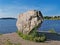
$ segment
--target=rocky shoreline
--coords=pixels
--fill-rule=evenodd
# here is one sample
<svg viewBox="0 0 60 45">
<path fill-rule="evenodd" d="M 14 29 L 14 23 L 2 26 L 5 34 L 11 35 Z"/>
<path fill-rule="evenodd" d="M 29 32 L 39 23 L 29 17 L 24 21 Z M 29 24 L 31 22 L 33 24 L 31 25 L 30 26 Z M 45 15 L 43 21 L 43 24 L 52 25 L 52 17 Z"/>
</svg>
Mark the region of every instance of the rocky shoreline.
<svg viewBox="0 0 60 45">
<path fill-rule="evenodd" d="M 8 39 L 13 45 L 19 43 L 22 45 L 59 45 L 60 43 L 60 41 L 56 40 L 49 40 L 45 42 L 42 43 L 42 42 L 39 43 L 26 40 L 25 40 L 20 37 L 19 36 L 18 34 L 14 32 L 15 33 L 11 33 L 5 34 L 0 35 L 0 45 L 7 45 L 5 44 Z M 52 38 L 53 38 L 53 37 L 52 36 Z"/>
</svg>

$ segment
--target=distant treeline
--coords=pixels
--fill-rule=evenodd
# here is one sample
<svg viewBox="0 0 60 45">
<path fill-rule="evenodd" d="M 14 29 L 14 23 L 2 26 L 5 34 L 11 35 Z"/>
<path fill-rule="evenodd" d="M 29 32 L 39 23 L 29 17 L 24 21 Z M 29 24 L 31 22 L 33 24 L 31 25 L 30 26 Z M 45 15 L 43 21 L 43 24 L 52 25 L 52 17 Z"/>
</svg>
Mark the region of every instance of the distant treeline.
<svg viewBox="0 0 60 45">
<path fill-rule="evenodd" d="M 55 20 L 60 20 L 60 16 L 44 16 L 44 19 Z"/>
<path fill-rule="evenodd" d="M 17 18 L 12 18 L 9 17 L 5 18 L 0 18 L 1 19 L 15 19 Z"/>
</svg>

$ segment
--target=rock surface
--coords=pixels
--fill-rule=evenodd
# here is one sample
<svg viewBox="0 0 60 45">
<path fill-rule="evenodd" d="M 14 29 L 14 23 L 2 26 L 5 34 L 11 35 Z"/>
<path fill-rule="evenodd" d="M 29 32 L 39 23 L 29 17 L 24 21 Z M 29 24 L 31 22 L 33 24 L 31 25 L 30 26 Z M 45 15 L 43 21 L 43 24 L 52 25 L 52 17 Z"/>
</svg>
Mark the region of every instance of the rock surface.
<svg viewBox="0 0 60 45">
<path fill-rule="evenodd" d="M 48 40 L 45 42 L 41 42 L 39 43 L 27 40 L 22 39 L 18 34 L 14 32 L 15 33 L 11 33 L 0 35 L 0 45 L 19 45 L 19 44 L 24 45 L 60 45 L 60 39 L 59 40 L 55 40 L 51 39 L 50 40 L 46 39 Z M 49 35 L 48 38 L 50 36 L 52 39 L 52 36 Z M 56 38 L 53 39 L 58 39 L 58 37 Z M 59 36 L 60 37 L 60 35 L 57 36 Z M 13 44 L 11 44 L 11 43 L 12 43 Z"/>
<path fill-rule="evenodd" d="M 36 10 L 30 10 L 32 11 L 28 11 L 19 15 L 17 21 L 16 25 L 18 29 L 18 31 L 22 32 L 24 34 L 29 34 L 31 32 L 29 31 L 33 31 L 31 30 L 36 26 L 41 25 L 41 24 L 43 21 L 43 17 L 41 12 Z"/>
</svg>

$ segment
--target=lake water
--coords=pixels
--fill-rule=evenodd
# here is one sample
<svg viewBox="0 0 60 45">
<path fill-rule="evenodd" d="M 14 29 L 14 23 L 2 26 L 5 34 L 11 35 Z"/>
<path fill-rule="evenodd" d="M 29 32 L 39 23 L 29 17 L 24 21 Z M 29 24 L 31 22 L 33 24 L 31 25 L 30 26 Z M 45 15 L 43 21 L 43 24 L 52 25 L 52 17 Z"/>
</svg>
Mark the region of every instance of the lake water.
<svg viewBox="0 0 60 45">
<path fill-rule="evenodd" d="M 16 32 L 17 30 L 16 24 L 16 20 L 14 19 L 15 20 L 9 19 L 4 19 L 6 20 L 0 19 L 0 33 L 3 33 L 1 34 L 6 33 Z M 60 20 L 44 20 L 44 21 L 39 29 L 41 31 L 47 31 L 51 29 L 53 29 L 57 32 L 60 33 Z"/>
<path fill-rule="evenodd" d="M 16 24 L 16 20 L 14 19 L 4 19 L 6 20 L 2 19 L 0 21 L 0 33 L 7 33 L 16 32 L 17 29 Z"/>
<path fill-rule="evenodd" d="M 44 20 L 40 28 L 39 27 L 39 31 L 43 31 L 54 30 L 58 33 L 60 33 L 60 20 Z"/>
</svg>

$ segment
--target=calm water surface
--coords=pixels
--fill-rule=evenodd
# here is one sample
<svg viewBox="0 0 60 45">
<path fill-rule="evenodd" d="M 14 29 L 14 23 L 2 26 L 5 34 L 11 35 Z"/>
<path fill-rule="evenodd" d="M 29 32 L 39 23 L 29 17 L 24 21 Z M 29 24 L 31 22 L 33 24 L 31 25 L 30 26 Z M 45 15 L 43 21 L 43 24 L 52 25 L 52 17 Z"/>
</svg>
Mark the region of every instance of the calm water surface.
<svg viewBox="0 0 60 45">
<path fill-rule="evenodd" d="M 16 24 L 16 20 L 14 19 L 15 20 L 9 19 L 4 19 L 6 20 L 0 19 L 0 33 L 7 33 L 16 32 L 17 30 Z M 60 33 L 60 20 L 44 20 L 44 21 L 39 29 L 41 31 L 49 31 L 47 30 L 53 29 L 57 32 Z"/>
<path fill-rule="evenodd" d="M 54 30 L 58 33 L 60 33 L 60 20 L 44 20 L 40 28 L 38 29 L 41 31 L 47 31 L 52 29 L 53 30 Z"/>
<path fill-rule="evenodd" d="M 16 20 L 14 19 L 1 19 L 0 22 L 0 33 L 7 33 L 16 32 L 17 29 L 16 24 Z"/>
</svg>

